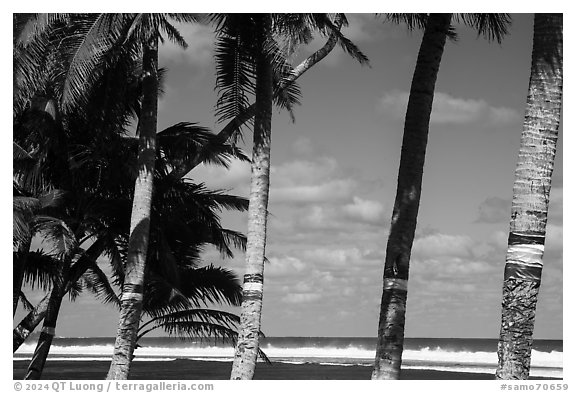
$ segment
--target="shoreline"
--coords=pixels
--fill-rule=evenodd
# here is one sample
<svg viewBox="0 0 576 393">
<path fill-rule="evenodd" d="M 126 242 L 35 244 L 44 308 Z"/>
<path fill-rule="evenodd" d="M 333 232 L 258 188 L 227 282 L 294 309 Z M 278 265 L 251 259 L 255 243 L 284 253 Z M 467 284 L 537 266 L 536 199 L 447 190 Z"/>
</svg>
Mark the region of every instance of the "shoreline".
<svg viewBox="0 0 576 393">
<path fill-rule="evenodd" d="M 229 380 L 232 362 L 208 361 L 178 359 L 170 361 L 155 361 L 133 362 L 129 379 L 136 380 Z M 373 368 L 364 366 L 350 365 L 345 366 L 337 365 L 322 365 L 313 363 L 295 364 L 275 362 L 271 364 L 257 363 L 254 380 L 369 380 Z M 105 379 L 111 361 L 76 361 L 48 359 L 43 375 L 43 379 L 52 380 L 98 380 Z M 494 380 L 494 374 L 465 372 L 443 371 L 425 369 L 402 369 L 400 380 Z M 18 380 L 24 377 L 29 362 L 22 360 L 13 360 L 13 379 Z M 560 380 L 562 378 L 530 377 L 535 380 Z"/>
</svg>

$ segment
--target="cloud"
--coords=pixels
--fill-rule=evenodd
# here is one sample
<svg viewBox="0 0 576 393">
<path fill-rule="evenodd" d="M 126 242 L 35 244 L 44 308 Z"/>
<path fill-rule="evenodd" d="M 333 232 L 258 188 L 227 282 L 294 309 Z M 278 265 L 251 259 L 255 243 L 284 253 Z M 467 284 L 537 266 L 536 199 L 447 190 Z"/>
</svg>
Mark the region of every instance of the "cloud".
<svg viewBox="0 0 576 393">
<path fill-rule="evenodd" d="M 274 202 L 298 203 L 327 202 L 336 201 L 348 199 L 351 195 L 355 187 L 354 181 L 347 179 L 336 179 L 317 185 L 306 185 L 286 187 L 272 188 L 270 192 L 271 198 Z"/>
<path fill-rule="evenodd" d="M 288 303 L 293 303 L 297 304 L 302 303 L 309 303 L 317 300 L 321 298 L 321 294 L 317 293 L 290 293 L 282 298 L 282 301 Z"/>
<path fill-rule="evenodd" d="M 433 106 L 430 120 L 431 124 L 464 124 L 475 123 L 490 126 L 494 126 L 508 124 L 518 121 L 521 117 L 515 110 L 504 107 L 496 107 L 492 106 L 483 99 L 469 99 L 454 97 L 446 93 L 436 92 L 434 96 Z M 379 107 L 384 114 L 397 119 L 404 119 L 408 101 L 409 93 L 404 91 L 395 90 L 385 94 L 380 100 Z"/>
<path fill-rule="evenodd" d="M 356 187 L 356 183 L 353 179 L 342 177 L 336 160 L 328 157 L 321 157 L 313 160 L 297 160 L 285 163 L 277 167 L 273 166 L 271 170 L 271 178 L 270 201 L 276 203 L 323 203 L 350 199 Z"/>
<path fill-rule="evenodd" d="M 200 165 L 186 176 L 196 182 L 204 182 L 209 189 L 222 189 L 231 190 L 238 195 L 247 196 L 249 192 L 250 180 L 250 163 L 241 161 L 236 159 L 231 161 L 228 169 L 220 166 L 212 165 Z"/>
<path fill-rule="evenodd" d="M 306 264 L 301 259 L 291 256 L 284 256 L 278 257 L 272 256 L 268 258 L 270 263 L 265 266 L 265 275 L 274 277 L 279 276 L 286 277 L 295 275 L 301 272 L 306 269 Z"/>
<path fill-rule="evenodd" d="M 416 239 L 414 243 L 412 253 L 417 257 L 419 256 L 427 258 L 443 256 L 460 257 L 464 258 L 470 256 L 474 241 L 468 236 L 437 233 Z"/>
<path fill-rule="evenodd" d="M 442 93 L 436 93 L 434 97 L 433 109 L 431 119 L 431 123 L 451 124 L 464 124 L 474 122 L 486 122 L 494 125 L 499 124 L 509 124 L 520 118 L 516 112 L 510 108 L 498 107 L 492 107 L 484 100 L 466 99 L 453 97 L 448 94 Z"/>
<path fill-rule="evenodd" d="M 353 202 L 344 206 L 342 210 L 348 218 L 356 221 L 368 223 L 379 223 L 383 221 L 384 217 L 384 206 L 380 202 L 371 200 L 365 200 L 355 196 L 353 198 Z"/>
<path fill-rule="evenodd" d="M 174 25 L 181 34 L 188 45 L 187 49 L 182 48 L 168 39 L 165 40 L 164 44 L 159 47 L 159 54 L 162 62 L 175 63 L 183 63 L 187 65 L 192 65 L 200 67 L 208 65 L 213 61 L 213 50 L 214 36 L 213 29 L 209 26 L 204 25 L 197 23 L 192 24 L 188 23 L 186 24 L 175 23 Z"/>
</svg>

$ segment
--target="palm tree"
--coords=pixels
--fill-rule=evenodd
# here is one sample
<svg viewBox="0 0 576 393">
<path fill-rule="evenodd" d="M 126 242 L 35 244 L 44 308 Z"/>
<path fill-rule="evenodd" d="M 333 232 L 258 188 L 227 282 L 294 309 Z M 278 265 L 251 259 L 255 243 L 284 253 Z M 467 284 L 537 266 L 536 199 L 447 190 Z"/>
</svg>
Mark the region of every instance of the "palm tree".
<svg viewBox="0 0 576 393">
<path fill-rule="evenodd" d="M 294 83 L 296 78 L 327 54 L 338 40 L 345 49 L 363 62 L 367 62 L 366 58 L 351 42 L 341 35 L 339 29 L 345 18 L 340 13 L 335 26 L 326 14 L 283 14 L 236 14 L 232 15 L 215 15 L 213 19 L 217 25 L 217 87 L 221 93 L 216 107 L 221 120 L 234 119 L 220 134 L 227 138 L 234 137 L 237 129 L 254 114 L 254 135 L 251 174 L 251 186 L 248 225 L 248 238 L 240 329 L 232 371 L 231 379 L 250 379 L 253 375 L 258 349 L 262 301 L 263 273 L 265 254 L 267 210 L 269 185 L 271 113 L 273 101 L 290 111 L 299 92 Z M 332 35 L 324 50 L 315 54 L 296 71 L 289 66 L 281 46 L 286 40 L 298 44 L 309 41 L 313 28 Z M 248 94 L 255 95 L 255 104 L 249 105 Z M 185 173 L 190 167 L 179 172 Z"/>
<path fill-rule="evenodd" d="M 62 221 L 49 215 L 50 210 L 58 207 L 62 199 L 62 193 L 58 190 L 52 190 L 44 193 L 36 198 L 23 190 L 14 182 L 13 189 L 13 245 L 14 249 L 13 256 L 13 316 L 15 315 L 19 300 L 22 294 L 21 290 L 24 278 L 28 267 L 30 252 L 30 247 L 33 236 L 50 230 L 58 227 L 62 225 Z M 60 228 L 64 232 L 64 228 Z"/>
<path fill-rule="evenodd" d="M 399 379 L 402 359 L 406 305 L 410 257 L 416 227 L 430 119 L 436 81 L 445 44 L 447 38 L 454 35 L 451 25 L 453 14 L 407 14 L 392 14 L 387 17 L 395 21 L 405 21 L 409 27 L 424 26 L 424 31 L 411 86 L 405 121 L 396 195 L 387 245 L 383 278 L 383 289 L 378 329 L 378 338 L 372 379 Z M 499 43 L 509 23 L 508 15 L 488 14 L 463 14 L 454 17 L 475 28 L 490 39 L 495 38 Z"/>
<path fill-rule="evenodd" d="M 13 352 L 16 352 L 19 348 L 45 317 L 48 309 L 49 301 L 51 297 L 52 291 L 51 291 L 43 297 L 43 298 L 22 320 L 13 330 Z M 81 278 L 84 273 L 89 269 L 97 266 L 96 260 L 104 251 L 105 242 L 102 240 L 96 240 L 86 251 L 82 252 L 78 260 L 71 266 L 68 278 L 63 292 L 60 293 L 60 299 L 73 289 L 75 285 Z"/>
<path fill-rule="evenodd" d="M 148 247 L 156 149 L 156 132 L 158 105 L 158 43 L 161 31 L 166 32 L 169 38 L 186 48 L 186 43 L 176 29 L 169 23 L 168 19 L 191 22 L 196 19 L 189 14 L 138 14 L 133 19 L 127 35 L 141 44 L 142 48 L 142 106 L 138 125 L 139 135 L 138 162 L 138 175 L 135 182 L 134 195 L 130 225 L 130 235 L 118 327 L 113 357 L 107 379 L 127 379 L 134 350 L 142 307 L 143 286 Z"/>
<path fill-rule="evenodd" d="M 563 79 L 563 14 L 535 14 L 531 72 L 524 123 L 513 191 L 512 210 L 504 276 L 501 329 L 498 350 L 499 361 L 496 375 L 496 379 L 528 379 L 529 375 L 532 340 L 538 291 L 540 287 L 550 188 L 561 116 Z"/>
</svg>

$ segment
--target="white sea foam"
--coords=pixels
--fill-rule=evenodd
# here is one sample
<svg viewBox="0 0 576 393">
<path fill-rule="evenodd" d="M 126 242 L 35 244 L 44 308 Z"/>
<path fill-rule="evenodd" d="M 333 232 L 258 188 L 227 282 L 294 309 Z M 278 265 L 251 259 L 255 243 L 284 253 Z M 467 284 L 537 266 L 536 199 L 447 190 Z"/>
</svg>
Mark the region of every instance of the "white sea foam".
<svg viewBox="0 0 576 393">
<path fill-rule="evenodd" d="M 485 352 L 449 351 L 438 348 L 431 348 L 427 347 L 420 350 L 405 349 L 403 353 L 403 367 L 407 368 L 430 369 L 447 371 L 494 373 L 497 362 L 497 354 L 493 352 Z M 353 365 L 357 364 L 368 365 L 374 360 L 375 351 L 353 346 L 344 348 L 330 347 L 276 347 L 269 344 L 261 347 L 270 359 L 294 364 L 311 362 L 322 364 Z M 229 361 L 233 359 L 234 351 L 232 347 L 213 346 L 201 347 L 160 347 L 151 346 L 136 348 L 135 353 L 135 361 L 167 361 L 177 359 L 184 359 L 222 361 Z M 105 345 L 67 346 L 52 345 L 50 355 L 61 360 L 109 360 L 113 352 L 113 344 Z M 556 377 L 562 377 L 563 353 L 555 351 L 549 352 L 544 352 L 533 350 L 531 362 L 531 375 L 535 376 Z M 35 348 L 35 344 L 23 344 L 21 348 L 17 351 L 15 359 L 31 356 Z"/>
</svg>

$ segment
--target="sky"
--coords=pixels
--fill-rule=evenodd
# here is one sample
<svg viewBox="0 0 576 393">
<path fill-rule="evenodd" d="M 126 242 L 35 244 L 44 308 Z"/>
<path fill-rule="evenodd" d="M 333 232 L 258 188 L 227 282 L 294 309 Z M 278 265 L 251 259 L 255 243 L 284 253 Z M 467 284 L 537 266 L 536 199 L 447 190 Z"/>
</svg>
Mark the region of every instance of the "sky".
<svg viewBox="0 0 576 393">
<path fill-rule="evenodd" d="M 392 24 L 370 14 L 348 14 L 350 26 L 342 31 L 370 58 L 370 67 L 361 66 L 339 48 L 297 80 L 302 92 L 301 105 L 295 108 L 295 123 L 288 114 L 275 109 L 272 126 L 271 180 L 264 288 L 262 329 L 267 336 L 376 336 L 386 244 L 395 194 L 406 102 L 422 33 Z M 430 128 L 417 229 L 411 258 L 405 333 L 407 337 L 499 337 L 501 292 L 514 176 L 530 70 L 532 15 L 515 13 L 510 33 L 501 45 L 487 41 L 462 24 L 455 24 L 459 40 L 447 42 L 438 77 Z M 216 100 L 212 30 L 200 25 L 178 26 L 189 45 L 187 51 L 168 43 L 160 48 L 160 65 L 167 69 L 165 92 L 159 104 L 159 130 L 182 121 L 196 122 L 217 132 L 224 126 L 216 122 L 214 107 Z M 563 207 L 563 137 L 561 129 L 552 183 L 542 283 L 538 303 L 534 338 L 563 338 Z M 115 336 L 119 314 L 87 293 L 72 303 L 66 300 L 56 329 L 59 336 Z M 187 175 L 191 180 L 237 195 L 249 196 L 250 165 L 234 161 L 228 171 L 215 167 L 200 166 Z M 232 269 L 242 278 L 244 257 L 239 250 L 234 259 L 222 260 L 216 250 L 207 250 L 204 261 Z M 225 227 L 246 232 L 247 214 L 224 213 L 222 219 Z M 325 43 L 321 36 L 294 57 L 294 65 Z M 251 131 L 245 131 L 243 149 L 251 155 Z M 31 300 L 39 300 L 43 294 L 30 291 Z"/>
</svg>

